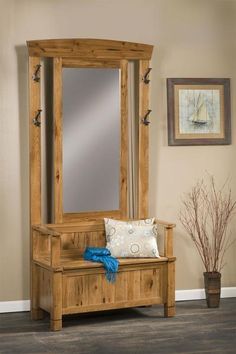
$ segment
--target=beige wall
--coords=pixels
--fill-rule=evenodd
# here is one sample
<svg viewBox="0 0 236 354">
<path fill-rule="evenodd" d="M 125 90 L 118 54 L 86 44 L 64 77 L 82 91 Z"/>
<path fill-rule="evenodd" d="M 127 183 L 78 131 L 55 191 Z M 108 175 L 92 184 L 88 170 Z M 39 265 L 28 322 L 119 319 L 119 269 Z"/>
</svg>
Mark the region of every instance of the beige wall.
<svg viewBox="0 0 236 354">
<path fill-rule="evenodd" d="M 150 156 L 151 162 L 151 174 L 150 178 L 151 190 L 150 202 L 151 214 L 176 222 L 175 252 L 177 257 L 177 289 L 201 288 L 203 268 L 192 244 L 186 236 L 178 221 L 178 215 L 181 197 L 199 177 L 203 176 L 206 170 L 215 176 L 220 183 L 230 175 L 234 197 L 236 194 L 236 169 L 235 165 L 236 147 L 235 133 L 236 95 L 236 50 L 235 46 L 236 30 L 236 1 L 197 0 L 0 0 L 0 171 L 0 301 L 29 299 L 29 243 L 28 162 L 27 89 L 27 55 L 25 41 L 31 39 L 82 37 L 119 39 L 154 44 L 151 103 L 152 115 Z M 166 94 L 166 77 L 231 77 L 233 144 L 228 146 L 168 147 L 167 143 Z M 227 263 L 223 272 L 223 286 L 236 286 L 236 244 L 227 253 Z M 235 234 L 236 223 L 231 227 Z"/>
</svg>

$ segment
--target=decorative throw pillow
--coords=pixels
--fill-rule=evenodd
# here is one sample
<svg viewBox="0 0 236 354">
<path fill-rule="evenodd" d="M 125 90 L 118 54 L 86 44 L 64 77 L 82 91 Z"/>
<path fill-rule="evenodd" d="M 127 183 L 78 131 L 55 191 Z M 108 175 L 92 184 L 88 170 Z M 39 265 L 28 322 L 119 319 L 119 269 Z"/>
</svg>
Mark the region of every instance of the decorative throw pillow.
<svg viewBox="0 0 236 354">
<path fill-rule="evenodd" d="M 117 257 L 128 257 L 147 257 L 158 258 L 159 254 L 157 244 L 157 229 L 156 225 L 137 225 L 125 222 L 121 223 L 120 222 L 115 225 L 111 224 L 106 224 L 106 235 L 107 243 L 106 248 L 110 250 L 112 256 Z"/>
<path fill-rule="evenodd" d="M 144 225 L 142 226 L 149 225 L 153 225 L 155 220 L 155 218 L 144 219 L 140 220 L 135 220 L 125 221 L 113 219 L 105 218 L 104 217 L 105 227 L 108 225 L 116 226 L 117 225 L 125 225 L 123 224 L 130 225 Z"/>
</svg>

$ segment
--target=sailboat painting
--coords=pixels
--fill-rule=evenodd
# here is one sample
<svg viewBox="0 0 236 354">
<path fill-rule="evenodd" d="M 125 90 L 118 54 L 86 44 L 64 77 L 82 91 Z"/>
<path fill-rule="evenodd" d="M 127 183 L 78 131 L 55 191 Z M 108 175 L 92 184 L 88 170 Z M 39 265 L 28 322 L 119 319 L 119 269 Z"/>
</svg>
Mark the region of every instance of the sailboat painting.
<svg viewBox="0 0 236 354">
<path fill-rule="evenodd" d="M 230 78 L 167 78 L 167 107 L 168 129 L 168 145 L 173 146 L 177 145 L 181 146 L 188 145 L 226 145 L 231 144 L 231 119 L 230 82 Z"/>
<path fill-rule="evenodd" d="M 179 89 L 179 134 L 215 134 L 220 133 L 221 126 L 220 125 L 220 94 L 219 90 L 215 89 Z"/>
</svg>

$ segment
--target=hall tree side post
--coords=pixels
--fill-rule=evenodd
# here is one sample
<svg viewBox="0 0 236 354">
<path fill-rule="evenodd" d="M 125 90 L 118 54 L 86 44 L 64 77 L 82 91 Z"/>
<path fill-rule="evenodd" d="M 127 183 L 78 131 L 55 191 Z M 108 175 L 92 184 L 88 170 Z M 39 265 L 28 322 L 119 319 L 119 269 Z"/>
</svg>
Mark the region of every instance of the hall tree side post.
<svg viewBox="0 0 236 354">
<path fill-rule="evenodd" d="M 150 64 L 149 60 L 140 60 L 139 63 L 139 134 L 138 161 L 138 218 L 148 218 L 149 214 L 149 126 L 142 123 L 143 118 L 149 109 L 149 101 L 150 83 L 145 83 L 144 77 L 149 68 Z M 164 306 L 164 313 L 165 317 L 171 317 L 175 315 L 175 259 L 173 256 L 173 225 L 170 226 L 166 225 L 164 229 L 164 241 L 165 245 L 164 250 L 164 256 L 168 257 L 167 268 L 167 300 Z"/>
<path fill-rule="evenodd" d="M 30 226 L 34 224 L 40 224 L 42 220 L 41 219 L 41 128 L 33 124 L 33 119 L 41 108 L 41 82 L 33 79 L 35 73 L 40 63 L 40 57 L 29 56 L 28 64 L 29 78 L 29 132 L 30 154 Z M 42 319 L 43 312 L 39 307 L 39 293 L 38 288 L 39 282 L 37 269 L 37 265 L 33 261 L 33 253 L 34 251 L 33 234 L 30 227 L 31 232 L 30 243 L 30 276 L 31 310 L 32 319 Z"/>
<path fill-rule="evenodd" d="M 54 166 L 53 170 L 54 178 L 54 217 L 55 223 L 63 223 L 63 186 L 62 163 L 62 57 L 55 57 L 53 60 L 53 109 L 54 131 Z M 50 328 L 53 330 L 61 330 L 62 326 L 62 272 L 60 266 L 60 258 L 61 240 L 57 237 L 53 237 L 51 241 L 52 243 L 52 249 L 54 253 L 52 255 L 52 267 L 59 268 L 57 271 L 51 272 L 51 298 L 50 319 Z"/>
<path fill-rule="evenodd" d="M 148 202 L 148 188 L 149 180 L 148 182 L 149 170 L 149 125 L 142 124 L 142 120 L 149 108 L 149 84 L 145 84 L 143 78 L 149 67 L 149 60 L 140 60 L 139 63 L 139 108 L 138 112 L 139 124 L 139 134 L 138 157 L 138 218 L 147 218 L 149 214 L 148 211 L 149 207 Z"/>
<path fill-rule="evenodd" d="M 54 219 L 55 223 L 61 223 L 63 220 L 63 200 L 62 161 L 62 59 L 59 57 L 55 57 L 53 60 L 53 114 L 54 128 L 53 132 L 54 154 L 54 166 L 53 170 L 54 178 Z"/>
<path fill-rule="evenodd" d="M 120 60 L 121 76 L 121 104 L 120 102 L 121 110 L 121 138 L 120 161 L 120 206 L 121 218 L 127 218 L 127 188 L 128 168 L 127 164 L 128 156 L 128 131 L 127 127 L 128 115 L 128 74 L 128 60 Z"/>
<path fill-rule="evenodd" d="M 167 300 L 165 304 L 164 305 L 164 316 L 167 317 L 171 317 L 175 316 L 175 259 L 173 256 L 173 227 L 168 226 L 165 228 L 164 241 L 164 245 L 165 253 L 164 255 L 168 258 L 167 269 Z"/>
<path fill-rule="evenodd" d="M 52 304 L 50 310 L 50 328 L 54 331 L 62 329 L 62 296 L 63 292 L 62 279 L 62 271 L 60 265 L 61 241 L 60 237 L 52 236 L 51 239 L 51 259 L 52 267 L 56 270 L 50 274 L 51 282 L 51 296 L 50 303 Z"/>
</svg>

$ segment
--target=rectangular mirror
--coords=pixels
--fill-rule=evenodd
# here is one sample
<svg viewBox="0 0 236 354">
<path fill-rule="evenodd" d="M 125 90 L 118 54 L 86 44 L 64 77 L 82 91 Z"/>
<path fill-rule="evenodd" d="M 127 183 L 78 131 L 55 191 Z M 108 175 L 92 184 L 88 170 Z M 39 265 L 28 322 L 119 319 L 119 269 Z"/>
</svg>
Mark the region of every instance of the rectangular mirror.
<svg viewBox="0 0 236 354">
<path fill-rule="evenodd" d="M 68 68 L 64 67 L 62 70 L 62 123 L 63 127 L 62 132 L 62 161 L 63 183 L 63 213 L 74 213 L 94 211 L 119 210 L 120 205 L 119 197 L 120 193 L 120 143 L 121 139 L 120 84 L 120 69 L 116 68 Z"/>
</svg>

